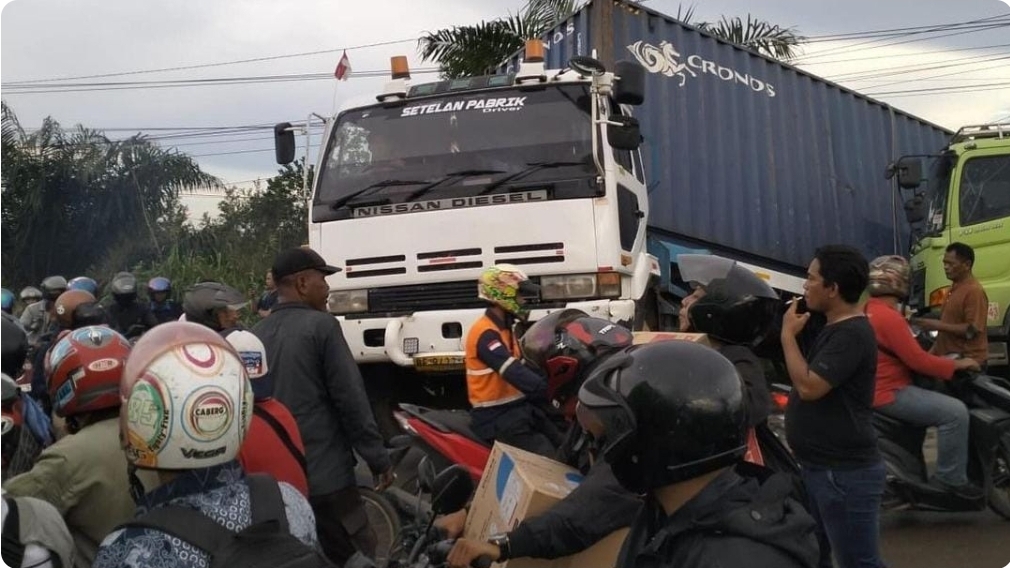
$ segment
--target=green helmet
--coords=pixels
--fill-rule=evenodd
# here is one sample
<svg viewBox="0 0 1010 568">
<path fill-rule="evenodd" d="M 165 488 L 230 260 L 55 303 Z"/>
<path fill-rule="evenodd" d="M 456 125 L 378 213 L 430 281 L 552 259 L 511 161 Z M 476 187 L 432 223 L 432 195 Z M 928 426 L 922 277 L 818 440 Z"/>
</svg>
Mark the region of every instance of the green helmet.
<svg viewBox="0 0 1010 568">
<path fill-rule="evenodd" d="M 539 291 L 539 287 L 531 283 L 527 275 L 519 268 L 510 264 L 499 264 L 488 268 L 481 275 L 478 281 L 478 297 L 500 307 L 520 319 L 525 319 L 528 315 L 528 310 L 524 307 L 520 298 L 527 296 L 535 296 Z"/>
</svg>

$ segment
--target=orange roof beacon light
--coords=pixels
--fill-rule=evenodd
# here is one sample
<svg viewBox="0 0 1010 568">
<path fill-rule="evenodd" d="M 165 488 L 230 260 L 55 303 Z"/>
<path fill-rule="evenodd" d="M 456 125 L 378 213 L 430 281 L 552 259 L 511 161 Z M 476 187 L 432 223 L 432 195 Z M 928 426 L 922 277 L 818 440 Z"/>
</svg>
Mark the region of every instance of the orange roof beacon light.
<svg viewBox="0 0 1010 568">
<path fill-rule="evenodd" d="M 399 55 L 391 57 L 390 61 L 391 69 L 391 79 L 410 79 L 410 72 L 406 56 Z"/>
<path fill-rule="evenodd" d="M 530 39 L 525 42 L 525 62 L 537 63 L 544 62 L 544 46 L 541 40 L 537 39 Z"/>
<path fill-rule="evenodd" d="M 525 47 L 525 56 L 519 66 L 515 79 L 515 84 L 520 84 L 526 81 L 534 81 L 538 83 L 545 82 L 547 79 L 544 58 L 545 51 L 543 42 L 538 39 L 526 40 Z"/>
<path fill-rule="evenodd" d="M 381 102 L 392 102 L 405 99 L 407 94 L 410 75 L 409 67 L 406 56 L 399 55 L 391 57 L 390 62 L 391 76 L 391 80 L 387 82 L 381 94 L 377 95 L 377 100 Z"/>
</svg>

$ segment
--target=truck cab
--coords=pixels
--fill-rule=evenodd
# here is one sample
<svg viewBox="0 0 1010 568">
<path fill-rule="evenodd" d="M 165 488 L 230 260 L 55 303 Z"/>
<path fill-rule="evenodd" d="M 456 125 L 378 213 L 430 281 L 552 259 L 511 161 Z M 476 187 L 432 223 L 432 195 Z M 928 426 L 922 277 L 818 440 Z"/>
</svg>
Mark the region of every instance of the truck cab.
<svg viewBox="0 0 1010 568">
<path fill-rule="evenodd" d="M 515 73 L 412 84 L 405 58 L 393 57 L 391 79 L 371 104 L 348 107 L 328 121 L 312 191 L 309 245 L 343 271 L 330 277 L 329 311 L 339 318 L 357 363 L 391 364 L 409 371 L 443 373 L 462 370 L 466 332 L 486 307 L 477 295 L 477 279 L 483 270 L 500 262 L 520 266 L 541 288 L 540 297 L 529 303 L 533 320 L 560 308 L 578 308 L 596 316 L 630 324 L 636 314 L 636 302 L 659 272 L 657 260 L 646 252 L 647 197 L 643 167 L 637 150 L 641 137 L 630 108 L 642 102 L 642 69 L 635 64 L 618 65 L 612 72 L 590 57 L 575 58 L 567 69 L 545 69 L 541 46 L 530 45 L 524 62 Z M 275 130 L 279 162 L 293 159 L 294 143 L 291 125 L 280 124 Z"/>
<path fill-rule="evenodd" d="M 939 155 L 904 157 L 897 164 L 898 183 L 901 188 L 917 190 L 904 208 L 912 229 L 910 306 L 921 311 L 939 312 L 949 294 L 950 282 L 944 275 L 942 261 L 946 247 L 955 241 L 967 244 L 975 250 L 974 274 L 986 290 L 988 302 L 989 367 L 1007 367 L 1007 343 L 1010 321 L 1007 308 L 1010 304 L 1010 123 L 962 127 L 952 138 L 949 144 Z"/>
</svg>

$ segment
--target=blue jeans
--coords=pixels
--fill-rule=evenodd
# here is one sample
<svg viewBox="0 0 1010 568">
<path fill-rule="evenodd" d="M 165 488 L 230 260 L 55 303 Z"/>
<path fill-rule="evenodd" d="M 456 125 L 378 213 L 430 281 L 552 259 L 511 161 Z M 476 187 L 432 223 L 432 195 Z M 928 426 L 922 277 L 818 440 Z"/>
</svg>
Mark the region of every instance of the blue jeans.
<svg viewBox="0 0 1010 568">
<path fill-rule="evenodd" d="M 817 522 L 822 549 L 821 553 L 820 568 L 832 568 L 830 551 L 834 556 L 838 568 L 881 568 L 885 566 L 879 553 L 879 512 L 885 481 L 885 467 L 882 461 L 873 465 L 854 470 L 826 469 L 803 466 L 801 474 L 808 493 L 810 512 Z"/>
<path fill-rule="evenodd" d="M 959 400 L 941 393 L 912 386 L 908 386 L 895 393 L 895 401 L 875 409 L 883 414 L 914 426 L 923 427 L 937 426 L 938 430 L 937 442 L 938 450 L 935 477 L 948 485 L 959 486 L 969 482 L 966 474 L 969 455 L 969 414 L 965 405 Z"/>
</svg>

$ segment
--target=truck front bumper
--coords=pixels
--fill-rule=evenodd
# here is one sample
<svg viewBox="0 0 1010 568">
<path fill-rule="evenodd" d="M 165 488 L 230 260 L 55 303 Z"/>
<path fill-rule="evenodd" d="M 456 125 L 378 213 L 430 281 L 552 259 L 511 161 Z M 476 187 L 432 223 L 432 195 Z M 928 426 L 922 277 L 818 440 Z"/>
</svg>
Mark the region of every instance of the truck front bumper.
<svg viewBox="0 0 1010 568">
<path fill-rule="evenodd" d="M 345 338 L 357 363 L 385 363 L 390 362 L 403 367 L 413 367 L 422 372 L 445 372 L 461 370 L 465 347 L 466 335 L 471 325 L 484 313 L 483 309 L 420 311 L 408 316 L 356 318 L 352 316 L 339 316 Z M 594 300 L 568 303 L 565 308 L 582 310 L 592 316 L 630 325 L 635 316 L 635 302 L 631 300 Z M 556 310 L 533 310 L 530 317 L 531 321 L 538 319 Z"/>
</svg>

